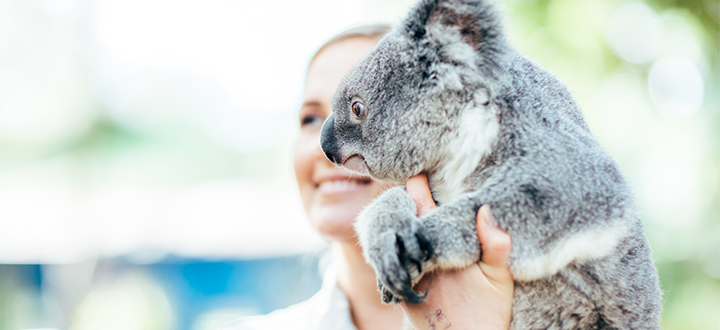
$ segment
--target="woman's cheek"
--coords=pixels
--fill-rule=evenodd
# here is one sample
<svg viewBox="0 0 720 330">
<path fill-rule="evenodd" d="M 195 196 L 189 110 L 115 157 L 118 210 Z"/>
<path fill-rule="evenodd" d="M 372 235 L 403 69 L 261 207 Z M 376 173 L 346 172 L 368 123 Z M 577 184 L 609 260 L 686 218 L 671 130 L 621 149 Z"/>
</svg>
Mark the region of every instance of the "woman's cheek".
<svg viewBox="0 0 720 330">
<path fill-rule="evenodd" d="M 296 179 L 303 203 L 307 211 L 309 195 L 312 193 L 312 188 L 313 163 L 308 138 L 302 133 L 296 144 L 293 158 L 293 162 Z"/>
</svg>

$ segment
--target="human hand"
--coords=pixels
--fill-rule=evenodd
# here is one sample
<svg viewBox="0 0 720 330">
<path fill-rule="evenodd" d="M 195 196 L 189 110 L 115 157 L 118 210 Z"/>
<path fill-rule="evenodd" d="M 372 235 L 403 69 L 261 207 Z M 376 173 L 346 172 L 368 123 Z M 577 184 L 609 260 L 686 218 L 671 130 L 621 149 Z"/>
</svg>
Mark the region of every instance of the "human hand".
<svg viewBox="0 0 720 330">
<path fill-rule="evenodd" d="M 425 275 L 416 288 L 418 292 L 428 291 L 424 300 L 417 304 L 402 303 L 401 305 L 406 315 L 417 330 L 432 329 L 468 329 L 472 328 L 491 329 L 508 329 L 510 324 L 514 284 L 508 263 L 511 247 L 511 239 L 506 233 L 494 226 L 494 220 L 489 205 L 484 205 L 477 213 L 477 234 L 481 243 L 482 259 L 477 265 L 472 265 L 467 268 L 449 271 L 439 271 Z M 419 216 L 427 213 L 436 207 L 429 190 L 426 174 L 411 177 L 407 182 L 406 189 L 416 203 Z"/>
</svg>

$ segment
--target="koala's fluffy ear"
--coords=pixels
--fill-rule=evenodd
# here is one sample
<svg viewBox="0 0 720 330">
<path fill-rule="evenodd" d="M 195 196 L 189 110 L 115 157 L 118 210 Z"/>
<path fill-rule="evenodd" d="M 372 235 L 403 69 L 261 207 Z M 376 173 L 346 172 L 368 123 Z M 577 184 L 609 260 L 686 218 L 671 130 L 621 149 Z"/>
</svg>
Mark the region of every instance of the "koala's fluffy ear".
<svg viewBox="0 0 720 330">
<path fill-rule="evenodd" d="M 471 46 L 476 50 L 480 50 L 485 46 L 491 46 L 500 41 L 501 33 L 501 25 L 499 17 L 494 7 L 487 0 L 424 0 L 417 4 L 405 23 L 405 32 L 413 39 L 417 41 L 427 37 L 440 39 L 441 35 L 451 30 L 455 31 L 461 35 L 463 41 Z M 432 31 L 440 31 L 435 33 Z"/>
</svg>

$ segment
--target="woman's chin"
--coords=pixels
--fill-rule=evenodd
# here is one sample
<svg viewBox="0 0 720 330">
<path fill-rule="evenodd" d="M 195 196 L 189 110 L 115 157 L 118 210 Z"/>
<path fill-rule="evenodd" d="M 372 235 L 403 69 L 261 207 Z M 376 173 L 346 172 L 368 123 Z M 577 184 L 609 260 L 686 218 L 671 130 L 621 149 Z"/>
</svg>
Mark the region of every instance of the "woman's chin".
<svg viewBox="0 0 720 330">
<path fill-rule="evenodd" d="M 309 214 L 312 225 L 316 228 L 321 235 L 329 239 L 343 241 L 351 239 L 354 240 L 356 235 L 353 225 L 357 215 L 362 209 L 362 205 L 353 204 L 349 205 L 336 204 L 332 206 L 317 207 L 313 210 Z"/>
<path fill-rule="evenodd" d="M 353 225 L 357 216 L 362 210 L 367 205 L 381 192 L 383 187 L 368 179 L 366 180 L 347 180 L 323 184 L 316 188 L 312 193 L 307 210 L 310 221 L 320 234 L 332 240 L 355 242 L 357 238 Z"/>
</svg>

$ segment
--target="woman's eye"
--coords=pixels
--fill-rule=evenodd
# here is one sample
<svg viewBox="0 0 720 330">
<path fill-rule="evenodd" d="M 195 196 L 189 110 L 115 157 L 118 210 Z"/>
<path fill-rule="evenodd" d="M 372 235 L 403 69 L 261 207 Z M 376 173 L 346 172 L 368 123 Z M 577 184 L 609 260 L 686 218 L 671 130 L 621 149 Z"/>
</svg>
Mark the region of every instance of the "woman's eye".
<svg viewBox="0 0 720 330">
<path fill-rule="evenodd" d="M 358 118 L 362 118 L 365 114 L 365 107 L 363 103 L 359 101 L 356 101 L 352 103 L 351 108 L 354 115 Z"/>
<path fill-rule="evenodd" d="M 317 115 L 306 115 L 301 118 L 301 126 L 306 126 L 311 125 L 322 124 L 324 120 Z"/>
</svg>

